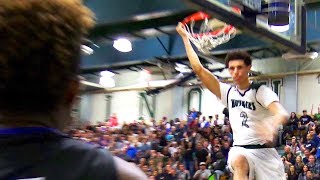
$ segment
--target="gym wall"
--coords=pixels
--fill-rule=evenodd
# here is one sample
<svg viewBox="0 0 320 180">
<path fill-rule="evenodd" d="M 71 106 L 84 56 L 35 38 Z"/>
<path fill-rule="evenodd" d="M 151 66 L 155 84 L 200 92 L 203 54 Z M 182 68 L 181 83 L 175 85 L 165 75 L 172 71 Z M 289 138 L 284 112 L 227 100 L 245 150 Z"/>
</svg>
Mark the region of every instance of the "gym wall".
<svg viewBox="0 0 320 180">
<path fill-rule="evenodd" d="M 275 82 L 280 80 L 277 94 L 278 93 L 281 102 L 287 110 L 289 112 L 295 111 L 300 115 L 303 109 L 307 109 L 309 114 L 311 109 L 311 105 L 314 104 L 314 112 L 317 112 L 317 107 L 320 103 L 320 96 L 318 95 L 320 91 L 320 83 L 319 85 L 317 75 L 290 75 L 280 79 L 272 79 L 266 80 L 267 85 L 276 91 Z M 147 96 L 147 100 L 153 109 L 156 121 L 166 115 L 170 120 L 177 117 L 185 120 L 188 109 L 188 97 L 189 91 L 196 87 L 176 87 L 169 90 L 162 92 L 154 97 L 155 100 Z M 117 113 L 119 119 L 119 123 L 126 122 L 132 122 L 142 116 L 147 120 L 150 120 L 150 115 L 146 106 L 145 102 L 141 97 L 137 91 L 126 91 L 122 92 L 116 92 L 111 94 L 111 104 L 110 113 Z M 81 101 L 80 116 L 81 120 L 86 120 L 94 123 L 98 121 L 102 121 L 106 119 L 107 110 L 105 94 L 96 94 L 94 95 L 86 95 L 82 96 Z M 215 96 L 206 89 L 201 89 L 201 110 L 205 116 L 219 114 L 222 118 L 223 105 L 219 102 Z M 190 108 L 197 105 L 191 103 Z M 199 106 L 194 108 L 199 111 Z M 124 82 L 120 82 L 118 83 L 127 84 Z M 127 80 L 129 78 L 122 78 Z M 196 102 L 200 100 L 195 100 Z"/>
</svg>

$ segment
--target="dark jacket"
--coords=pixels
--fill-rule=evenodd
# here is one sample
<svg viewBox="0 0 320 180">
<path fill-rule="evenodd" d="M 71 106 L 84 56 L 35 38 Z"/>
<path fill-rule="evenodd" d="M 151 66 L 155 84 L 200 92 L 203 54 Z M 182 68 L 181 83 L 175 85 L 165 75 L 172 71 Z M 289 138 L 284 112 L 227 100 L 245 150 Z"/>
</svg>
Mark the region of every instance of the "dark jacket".
<svg viewBox="0 0 320 180">
<path fill-rule="evenodd" d="M 115 165 L 114 161 L 111 154 L 107 150 L 99 148 L 71 138 L 57 131 L 37 131 L 25 133 L 7 134 L 0 130 L 0 179 L 4 179 L 8 180 L 30 178 L 43 178 L 47 180 L 80 180 L 93 179 L 97 180 L 101 179 L 117 179 Z"/>
</svg>

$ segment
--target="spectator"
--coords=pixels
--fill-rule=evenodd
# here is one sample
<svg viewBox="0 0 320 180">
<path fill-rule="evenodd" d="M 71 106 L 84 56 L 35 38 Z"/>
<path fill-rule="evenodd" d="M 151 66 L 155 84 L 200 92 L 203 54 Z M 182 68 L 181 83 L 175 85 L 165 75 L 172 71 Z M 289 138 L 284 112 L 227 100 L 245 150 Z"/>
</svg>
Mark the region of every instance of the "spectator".
<svg viewBox="0 0 320 180">
<path fill-rule="evenodd" d="M 207 150 L 203 147 L 203 145 L 199 142 L 197 145 L 195 153 L 196 161 L 196 169 L 199 169 L 197 168 L 201 161 L 202 162 L 207 162 L 207 158 L 209 154 Z"/>
<path fill-rule="evenodd" d="M 287 156 L 285 157 L 288 162 L 293 165 L 295 164 L 295 158 L 296 160 L 295 155 L 294 157 L 292 153 L 289 153 L 285 155 Z"/>
<path fill-rule="evenodd" d="M 307 165 L 305 165 L 303 166 L 303 170 L 299 175 L 298 180 L 306 180 L 307 179 L 307 175 L 308 169 Z"/>
<path fill-rule="evenodd" d="M 320 175 L 320 164 L 317 163 L 316 164 L 314 155 L 310 155 L 308 159 L 310 161 L 305 165 L 307 165 L 309 170 L 313 173 L 314 176 L 312 177 L 316 178 L 320 178 L 319 173 Z"/>
<path fill-rule="evenodd" d="M 292 165 L 290 165 L 289 172 L 287 173 L 288 175 L 288 180 L 297 180 L 298 179 L 298 175 L 296 171 L 295 172 L 295 167 Z"/>
<path fill-rule="evenodd" d="M 184 165 L 183 164 L 179 164 L 179 169 L 177 173 L 178 173 L 178 175 L 177 179 L 180 180 L 190 180 L 191 178 L 190 172 L 187 170 L 186 170 Z"/>
<path fill-rule="evenodd" d="M 303 110 L 303 115 L 300 117 L 298 125 L 299 130 L 305 131 L 303 130 L 308 130 L 308 127 L 310 123 L 312 120 L 311 115 L 310 117 L 307 113 L 307 110 Z M 302 135 L 300 131 L 300 133 L 300 138 Z"/>
<path fill-rule="evenodd" d="M 187 121 L 188 125 L 190 125 L 192 121 L 196 119 L 198 116 L 198 112 L 194 109 L 196 108 L 192 108 L 188 115 L 188 123 Z"/>
<path fill-rule="evenodd" d="M 298 173 L 296 174 L 300 174 L 303 170 L 304 163 L 302 161 L 302 157 L 301 156 L 297 156 L 296 159 L 296 161 L 294 165 L 295 169 L 295 171 Z"/>
<path fill-rule="evenodd" d="M 113 113 L 109 119 L 109 121 L 108 122 L 110 127 L 118 126 L 118 119 L 116 113 Z"/>
<path fill-rule="evenodd" d="M 310 151 L 307 149 L 305 151 L 304 149 L 304 154 L 303 163 L 306 164 L 309 162 Z"/>
<path fill-rule="evenodd" d="M 195 167 L 194 165 L 195 165 L 194 157 L 193 155 L 195 151 L 194 150 L 192 142 L 187 142 L 187 145 L 186 150 L 183 156 L 184 164 L 185 164 L 185 168 L 190 171 L 190 175 L 193 176 Z"/>
<path fill-rule="evenodd" d="M 297 140 L 295 136 L 293 136 L 291 140 L 290 151 L 294 154 L 292 155 L 296 155 L 301 152 L 300 150 L 300 146 L 298 142 L 297 144 Z"/>
<path fill-rule="evenodd" d="M 285 132 L 288 131 L 291 135 L 293 132 L 293 131 L 298 129 L 298 124 L 299 120 L 295 112 L 291 112 L 291 114 L 289 118 L 288 123 L 285 127 Z"/>
<path fill-rule="evenodd" d="M 301 146 L 301 148 L 303 151 L 307 149 L 307 151 L 308 149 L 310 153 L 314 155 L 316 152 L 316 147 L 315 143 L 312 139 L 314 138 L 312 136 L 309 132 L 306 137 L 307 141 L 306 143 Z"/>
<path fill-rule="evenodd" d="M 319 111 L 315 114 L 313 114 L 313 106 L 312 104 L 311 116 L 313 116 L 313 117 L 315 121 L 315 123 L 316 121 L 318 125 L 320 122 L 320 103 L 317 109 Z"/>
<path fill-rule="evenodd" d="M 306 178 L 307 177 L 306 179 L 309 180 L 316 180 L 314 179 L 314 175 L 310 170 L 308 171 L 307 172 Z"/>
<path fill-rule="evenodd" d="M 226 159 L 222 153 L 221 152 L 217 152 L 216 157 L 217 157 L 217 161 L 213 163 L 213 170 L 216 175 L 216 178 L 219 180 L 222 175 L 224 175 L 224 171 L 226 167 L 227 163 Z"/>
<path fill-rule="evenodd" d="M 206 163 L 204 162 L 200 162 L 199 167 L 200 165 L 200 169 L 196 171 L 196 172 L 193 177 L 196 180 L 207 180 L 208 178 L 211 174 L 210 169 L 209 171 L 206 167 Z"/>
</svg>

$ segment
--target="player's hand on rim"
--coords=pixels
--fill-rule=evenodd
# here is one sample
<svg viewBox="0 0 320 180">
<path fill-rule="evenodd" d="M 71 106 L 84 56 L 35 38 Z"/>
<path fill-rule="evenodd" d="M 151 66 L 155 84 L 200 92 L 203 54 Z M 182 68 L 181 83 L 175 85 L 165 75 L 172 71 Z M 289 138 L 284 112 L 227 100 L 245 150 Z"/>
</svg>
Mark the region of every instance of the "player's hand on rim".
<svg viewBox="0 0 320 180">
<path fill-rule="evenodd" d="M 176 30 L 181 37 L 187 37 L 187 32 L 184 25 L 183 25 L 180 21 L 176 27 Z"/>
</svg>

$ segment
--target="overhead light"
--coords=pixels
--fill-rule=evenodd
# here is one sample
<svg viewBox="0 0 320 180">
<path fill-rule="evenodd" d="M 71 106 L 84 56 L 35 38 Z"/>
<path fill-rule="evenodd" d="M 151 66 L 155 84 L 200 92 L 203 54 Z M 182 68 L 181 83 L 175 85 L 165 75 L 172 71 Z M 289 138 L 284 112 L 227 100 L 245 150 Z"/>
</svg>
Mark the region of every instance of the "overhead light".
<svg viewBox="0 0 320 180">
<path fill-rule="evenodd" d="M 113 72 L 107 71 L 104 71 L 100 72 L 101 77 L 102 76 L 109 77 L 113 77 L 115 74 Z"/>
<path fill-rule="evenodd" d="M 115 74 L 113 72 L 107 71 L 104 71 L 100 72 L 101 77 L 100 78 L 99 84 L 104 87 L 106 88 L 110 88 L 115 87 L 115 80 L 112 78 Z"/>
<path fill-rule="evenodd" d="M 115 87 L 115 80 L 113 78 L 105 76 L 102 76 L 100 79 L 99 84 L 104 87 L 106 88 L 110 88 Z"/>
<path fill-rule="evenodd" d="M 180 63 L 175 63 L 175 65 L 179 68 L 189 68 L 185 65 Z"/>
<path fill-rule="evenodd" d="M 175 70 L 181 73 L 190 73 L 193 71 L 190 69 L 178 67 L 175 67 Z"/>
<path fill-rule="evenodd" d="M 298 54 L 293 52 L 289 52 L 282 55 L 283 60 L 284 59 L 287 60 L 309 60 L 309 59 L 313 60 L 317 58 L 319 54 L 317 53 L 319 52 L 308 52 L 304 54 Z"/>
<path fill-rule="evenodd" d="M 290 27 L 289 24 L 288 25 L 278 26 L 274 25 L 270 25 L 270 29 L 277 32 L 284 32 L 288 31 Z"/>
<path fill-rule="evenodd" d="M 174 77 L 174 79 L 179 79 L 185 76 L 184 75 L 184 74 L 180 72 L 179 74 Z"/>
<path fill-rule="evenodd" d="M 80 45 L 82 46 L 80 48 L 83 55 L 89 55 L 93 54 L 94 50 L 88 46 L 84 45 Z"/>
<path fill-rule="evenodd" d="M 130 41 L 127 39 L 121 38 L 116 40 L 115 40 L 113 44 L 113 47 L 119 51 L 122 52 L 128 52 L 132 51 L 132 45 Z"/>
<path fill-rule="evenodd" d="M 319 53 L 317 52 L 311 52 L 311 55 L 310 55 L 312 59 L 316 59 L 319 55 Z"/>
<path fill-rule="evenodd" d="M 180 63 L 175 63 L 175 70 L 181 73 L 188 73 L 192 72 L 192 70 L 188 68 L 189 67 L 185 65 Z"/>
</svg>

